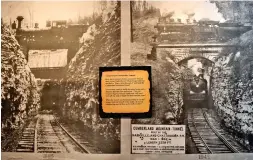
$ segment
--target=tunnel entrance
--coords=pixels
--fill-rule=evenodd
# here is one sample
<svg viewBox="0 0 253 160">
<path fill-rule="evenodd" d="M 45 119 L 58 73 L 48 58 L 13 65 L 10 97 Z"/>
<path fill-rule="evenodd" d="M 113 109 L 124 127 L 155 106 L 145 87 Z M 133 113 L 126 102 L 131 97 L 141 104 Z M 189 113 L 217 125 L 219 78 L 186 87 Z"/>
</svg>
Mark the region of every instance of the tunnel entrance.
<svg viewBox="0 0 253 160">
<path fill-rule="evenodd" d="M 61 88 L 59 82 L 55 80 L 45 80 L 43 83 L 42 81 L 40 85 L 41 91 L 41 96 L 40 94 L 41 104 L 41 111 L 46 110 L 52 111 L 54 110 L 58 110 L 60 105 L 60 101 L 62 96 L 61 92 Z"/>
<path fill-rule="evenodd" d="M 214 64 L 215 59 L 222 54 L 224 49 L 232 51 L 237 50 L 241 46 L 231 44 L 221 43 L 195 43 L 173 44 L 161 43 L 157 42 L 154 37 L 154 41 L 151 45 L 152 47 L 151 54 L 147 56 L 153 60 L 155 60 L 162 57 L 160 53 L 167 53 L 170 58 L 182 69 L 190 70 L 185 72 L 191 73 L 188 75 L 183 72 L 182 81 L 186 84 L 183 87 L 183 98 L 184 102 L 183 109 L 185 113 L 185 109 L 189 103 L 191 108 L 191 103 L 194 102 L 193 104 L 198 100 L 203 102 L 206 108 L 211 108 L 213 107 L 212 88 L 211 86 L 212 82 L 212 75 Z M 188 64 L 190 60 L 196 60 L 201 63 L 205 72 L 202 77 L 207 82 L 202 82 L 207 84 L 205 89 L 202 90 L 202 91 L 206 90 L 207 93 L 203 94 L 197 93 L 191 95 L 192 97 L 189 96 L 190 94 L 189 86 L 190 82 L 195 83 L 194 76 L 193 70 L 188 68 Z M 201 85 L 195 84 L 195 87 L 199 88 Z M 159 49 L 163 50 L 160 52 L 157 50 Z M 202 95 L 199 98 L 198 95 Z M 191 100 L 195 99 L 194 101 Z M 196 76 L 199 77 L 199 75 Z"/>
<path fill-rule="evenodd" d="M 183 87 L 183 96 L 184 110 L 188 108 L 211 108 L 213 104 L 209 103 L 212 102 L 212 96 L 211 87 L 213 62 L 211 60 L 207 59 L 204 57 L 189 57 L 186 59 L 184 59 L 179 63 L 183 70 L 184 70 L 183 81 L 184 86 Z"/>
</svg>

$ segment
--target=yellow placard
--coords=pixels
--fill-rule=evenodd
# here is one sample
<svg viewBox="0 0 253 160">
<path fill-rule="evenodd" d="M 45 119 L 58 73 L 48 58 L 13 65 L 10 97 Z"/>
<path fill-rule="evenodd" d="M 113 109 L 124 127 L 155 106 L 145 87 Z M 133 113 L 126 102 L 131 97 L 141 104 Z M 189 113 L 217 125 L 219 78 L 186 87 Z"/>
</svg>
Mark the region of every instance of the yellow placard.
<svg viewBox="0 0 253 160">
<path fill-rule="evenodd" d="M 145 113 L 149 111 L 150 107 L 150 86 L 149 75 L 148 71 L 140 70 L 122 70 L 118 71 L 103 71 L 101 79 L 101 86 L 102 106 L 103 112 L 108 113 Z"/>
</svg>

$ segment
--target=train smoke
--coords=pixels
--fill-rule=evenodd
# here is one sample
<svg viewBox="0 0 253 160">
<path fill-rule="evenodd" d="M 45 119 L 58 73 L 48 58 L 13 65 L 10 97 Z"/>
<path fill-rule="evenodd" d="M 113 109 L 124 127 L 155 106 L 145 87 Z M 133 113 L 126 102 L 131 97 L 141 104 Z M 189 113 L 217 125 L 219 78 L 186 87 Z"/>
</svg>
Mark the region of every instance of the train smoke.
<svg viewBox="0 0 253 160">
<path fill-rule="evenodd" d="M 188 63 L 188 68 L 192 69 L 192 71 L 197 77 L 200 73 L 198 69 L 203 67 L 203 64 L 197 60 L 195 59 L 191 59 L 193 60 L 189 60 Z"/>
<path fill-rule="evenodd" d="M 162 15 L 163 17 L 167 18 L 171 18 L 175 13 L 175 11 L 171 11 L 169 12 L 166 10 L 165 10 Z"/>
<path fill-rule="evenodd" d="M 184 14 L 186 14 L 188 17 L 188 19 L 192 19 L 195 15 L 195 13 L 193 12 L 185 11 Z"/>
</svg>

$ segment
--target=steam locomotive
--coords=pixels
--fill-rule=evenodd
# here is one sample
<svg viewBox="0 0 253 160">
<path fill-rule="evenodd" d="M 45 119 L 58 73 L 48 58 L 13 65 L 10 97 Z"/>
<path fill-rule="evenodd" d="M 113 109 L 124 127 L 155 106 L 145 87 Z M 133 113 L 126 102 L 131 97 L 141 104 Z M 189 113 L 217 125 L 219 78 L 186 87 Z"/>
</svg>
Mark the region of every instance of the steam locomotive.
<svg viewBox="0 0 253 160">
<path fill-rule="evenodd" d="M 190 19 L 186 19 L 186 23 L 182 23 L 180 18 L 176 21 L 172 18 L 166 19 L 169 17 L 160 17 L 159 21 L 155 27 L 158 31 L 158 35 L 156 36 L 158 41 L 161 42 L 175 43 L 180 42 L 180 43 L 185 42 L 189 43 L 196 42 L 201 42 L 205 41 L 210 42 L 225 42 L 246 32 L 252 29 L 252 27 L 250 26 L 245 26 L 241 24 L 233 22 L 234 21 L 229 21 L 222 23 L 218 21 L 214 21 L 207 19 L 203 19 L 199 21 L 193 20 L 191 23 Z"/>
<path fill-rule="evenodd" d="M 196 107 L 205 107 L 207 106 L 208 94 L 207 80 L 205 79 L 204 78 L 202 73 L 197 76 L 198 75 L 195 75 L 185 83 L 184 96 L 184 98 L 185 104 L 190 105 Z"/>
</svg>

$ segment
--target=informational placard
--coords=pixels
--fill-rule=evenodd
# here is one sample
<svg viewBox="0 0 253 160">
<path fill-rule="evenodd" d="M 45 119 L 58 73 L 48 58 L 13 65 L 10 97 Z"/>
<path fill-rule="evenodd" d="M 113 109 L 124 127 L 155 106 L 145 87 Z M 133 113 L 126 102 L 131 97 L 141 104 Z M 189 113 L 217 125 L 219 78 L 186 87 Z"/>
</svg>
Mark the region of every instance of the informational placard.
<svg viewBox="0 0 253 160">
<path fill-rule="evenodd" d="M 100 102 L 103 113 L 125 114 L 146 113 L 150 111 L 151 107 L 151 80 L 150 71 L 145 68 L 125 67 L 124 68 L 120 67 L 115 68 L 101 71 L 100 84 L 101 85 L 100 90 L 101 95 L 100 96 L 101 100 Z"/>
<path fill-rule="evenodd" d="M 138 153 L 142 154 L 146 153 L 169 154 L 184 154 L 185 152 L 185 125 L 150 125 L 132 124 L 132 153 Z"/>
</svg>

